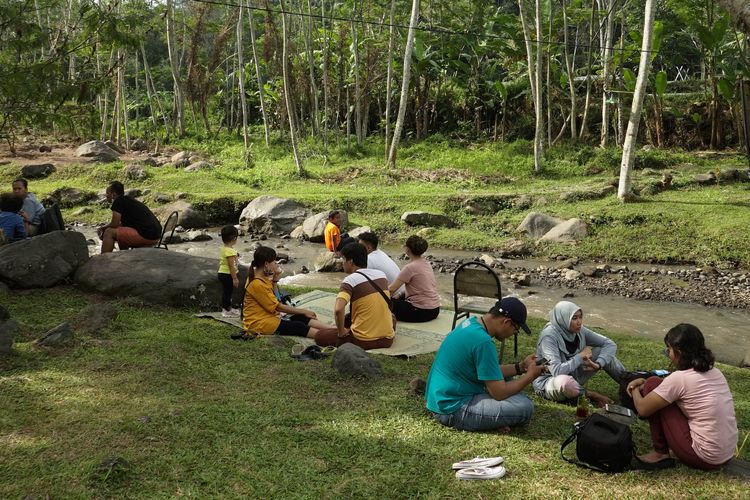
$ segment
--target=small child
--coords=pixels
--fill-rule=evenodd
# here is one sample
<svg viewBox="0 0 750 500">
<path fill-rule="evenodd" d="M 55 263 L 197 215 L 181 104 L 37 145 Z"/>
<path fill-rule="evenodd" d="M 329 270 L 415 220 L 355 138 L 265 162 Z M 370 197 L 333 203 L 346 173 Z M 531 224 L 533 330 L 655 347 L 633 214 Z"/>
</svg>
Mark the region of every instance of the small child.
<svg viewBox="0 0 750 500">
<path fill-rule="evenodd" d="M 234 318 L 240 316 L 239 310 L 232 307 L 231 301 L 233 289 L 239 287 L 238 270 L 238 253 L 234 248 L 238 238 L 239 233 L 236 227 L 232 225 L 227 225 L 222 228 L 221 233 L 223 244 L 220 253 L 220 263 L 218 273 L 218 279 L 222 286 L 222 296 L 221 301 L 222 313 L 222 317 L 229 318 Z"/>
</svg>

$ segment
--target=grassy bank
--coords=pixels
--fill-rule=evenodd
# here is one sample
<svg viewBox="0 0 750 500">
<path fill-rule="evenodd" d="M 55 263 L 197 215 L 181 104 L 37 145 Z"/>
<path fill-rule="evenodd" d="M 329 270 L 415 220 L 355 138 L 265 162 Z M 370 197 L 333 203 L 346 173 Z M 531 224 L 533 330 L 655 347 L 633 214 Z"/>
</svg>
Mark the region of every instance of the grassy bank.
<svg viewBox="0 0 750 500">
<path fill-rule="evenodd" d="M 462 433 L 446 429 L 425 416 L 422 400 L 407 391 L 410 378 L 427 375 L 433 354 L 406 361 L 378 355 L 386 376 L 377 382 L 340 378 L 327 361 L 298 362 L 289 357 L 289 348 L 278 348 L 265 339 L 246 342 L 229 341 L 230 326 L 192 317 L 189 312 L 114 301 L 121 313 L 111 327 L 97 338 L 77 337 L 68 347 L 56 350 L 35 349 L 29 341 L 99 299 L 68 288 L 19 292 L 2 298 L 4 304 L 23 329 L 13 356 L 0 358 L 0 498 L 21 498 L 31 494 L 41 498 L 128 497 L 366 497 L 370 498 L 449 497 L 590 497 L 739 498 L 747 495 L 747 483 L 718 474 L 698 472 L 682 467 L 662 473 L 628 472 L 616 475 L 593 474 L 562 461 L 558 448 L 574 421 L 574 408 L 545 402 L 534 396 L 536 412 L 531 424 L 508 435 Z M 480 455 L 506 456 L 508 476 L 498 481 L 460 482 L 449 469 L 452 462 Z M 619 355 L 627 367 L 666 367 L 660 343 L 612 334 L 619 346 Z M 731 384 L 741 433 L 750 432 L 750 371 L 719 365 Z M 593 381 L 592 388 L 616 397 L 616 388 L 603 374 Z M 648 430 L 644 421 L 634 426 L 639 451 L 648 449 Z M 121 456 L 130 466 L 97 469 L 103 459 Z M 519 353 L 529 353 L 536 338 L 523 336 Z M 537 332 L 543 323 L 533 320 L 532 329 Z M 750 459 L 748 446 L 741 455 Z"/>
<path fill-rule="evenodd" d="M 175 148 L 204 152 L 221 163 L 214 170 L 189 173 L 174 169 L 146 167 L 149 177 L 141 181 L 126 181 L 126 186 L 152 190 L 144 199 L 153 206 L 155 193 L 188 192 L 189 200 L 203 202 L 225 197 L 244 203 L 259 195 L 270 194 L 297 199 L 314 210 L 326 210 L 334 207 L 348 209 L 353 225 L 369 225 L 389 240 L 400 241 L 416 230 L 400 223 L 400 215 L 407 210 L 423 210 L 450 215 L 458 227 L 437 229 L 428 237 L 432 244 L 445 247 L 494 250 L 502 248 L 529 210 L 541 211 L 563 218 L 579 217 L 590 223 L 590 236 L 576 246 L 552 245 L 533 247 L 539 256 L 565 255 L 597 260 L 711 264 L 723 267 L 750 267 L 750 243 L 746 229 L 750 224 L 749 183 L 720 183 L 699 187 L 691 182 L 696 173 L 747 168 L 746 158 L 736 154 L 691 154 L 653 150 L 639 152 L 633 181 L 642 194 L 642 202 L 622 206 L 612 193 L 596 200 L 593 194 L 610 184 L 619 170 L 619 150 L 598 150 L 587 146 L 562 146 L 549 151 L 544 171 L 534 175 L 530 142 L 459 144 L 436 136 L 416 144 L 407 144 L 400 150 L 398 168 L 391 170 L 383 166 L 381 142 L 373 138 L 361 148 L 332 142 L 326 150 L 317 142 L 301 145 L 309 179 L 298 178 L 286 145 L 280 142 L 268 149 L 257 139 L 253 149 L 255 168 L 243 167 L 241 142 L 233 138 L 208 142 L 186 139 Z M 121 161 L 106 165 L 78 164 L 57 167 L 58 171 L 47 179 L 32 182 L 32 190 L 43 195 L 63 186 L 100 190 L 109 179 L 123 178 Z M 90 222 L 108 219 L 107 209 L 102 207 L 86 215 L 71 217 L 76 208 L 65 210 L 66 217 Z M 497 206 L 478 215 L 468 213 L 465 206 L 467 199 L 493 202 Z M 674 188 L 660 193 L 652 188 L 665 171 L 674 175 Z M 13 165 L 0 167 L 0 184 L 9 184 L 19 169 Z M 509 199 L 522 195 L 527 197 L 521 200 Z"/>
</svg>

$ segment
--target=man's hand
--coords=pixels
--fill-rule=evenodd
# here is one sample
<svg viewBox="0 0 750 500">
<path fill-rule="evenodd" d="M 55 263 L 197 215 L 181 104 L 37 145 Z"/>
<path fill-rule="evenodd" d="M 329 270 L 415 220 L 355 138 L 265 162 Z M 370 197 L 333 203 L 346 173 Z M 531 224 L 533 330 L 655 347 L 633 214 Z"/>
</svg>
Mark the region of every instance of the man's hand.
<svg viewBox="0 0 750 500">
<path fill-rule="evenodd" d="M 591 372 L 596 371 L 601 369 L 601 366 L 589 358 L 584 358 L 582 365 L 585 372 Z"/>
<path fill-rule="evenodd" d="M 303 308 L 301 313 L 306 317 L 310 319 L 317 319 L 316 313 L 310 310 L 304 309 Z"/>
<path fill-rule="evenodd" d="M 232 278 L 233 286 L 235 288 L 239 288 L 239 280 L 236 276 Z"/>
<path fill-rule="evenodd" d="M 590 360 L 590 359 L 592 355 L 592 351 L 590 347 L 586 346 L 580 353 L 581 358 L 585 360 Z"/>
<path fill-rule="evenodd" d="M 535 354 L 531 354 L 524 359 L 523 364 L 524 368 L 524 372 L 526 372 L 530 371 L 531 367 L 536 365 L 536 361 L 537 357 Z"/>
<path fill-rule="evenodd" d="M 18 213 L 23 219 L 25 223 L 29 223 L 30 221 L 28 215 L 25 211 L 21 210 Z"/>
<path fill-rule="evenodd" d="M 343 338 L 348 336 L 351 334 L 351 330 L 349 329 L 344 329 L 344 333 L 342 335 L 340 332 L 336 334 L 338 338 Z"/>
</svg>

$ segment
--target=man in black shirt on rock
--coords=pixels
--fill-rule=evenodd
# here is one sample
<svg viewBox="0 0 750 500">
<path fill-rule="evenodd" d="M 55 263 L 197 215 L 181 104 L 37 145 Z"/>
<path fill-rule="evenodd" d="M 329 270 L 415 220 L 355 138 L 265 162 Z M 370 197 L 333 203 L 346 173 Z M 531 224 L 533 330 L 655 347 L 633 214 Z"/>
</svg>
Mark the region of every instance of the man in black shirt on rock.
<svg viewBox="0 0 750 500">
<path fill-rule="evenodd" d="M 120 250 L 155 245 L 158 241 L 161 234 L 161 225 L 153 213 L 141 202 L 133 198 L 125 196 L 123 183 L 113 180 L 106 189 L 107 200 L 111 202 L 112 218 L 110 223 L 106 226 L 99 228 L 98 235 L 102 240 L 101 253 L 112 252 L 116 241 Z"/>
</svg>

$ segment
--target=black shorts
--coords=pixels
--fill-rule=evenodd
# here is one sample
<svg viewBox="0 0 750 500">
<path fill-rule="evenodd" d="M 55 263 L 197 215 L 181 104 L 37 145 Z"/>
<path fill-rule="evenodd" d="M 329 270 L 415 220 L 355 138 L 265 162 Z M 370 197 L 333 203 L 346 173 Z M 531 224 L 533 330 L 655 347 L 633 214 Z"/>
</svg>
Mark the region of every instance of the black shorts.
<svg viewBox="0 0 750 500">
<path fill-rule="evenodd" d="M 310 328 L 308 324 L 311 319 L 301 314 L 296 314 L 283 319 L 282 319 L 275 333 L 279 335 L 306 337 Z"/>
</svg>

